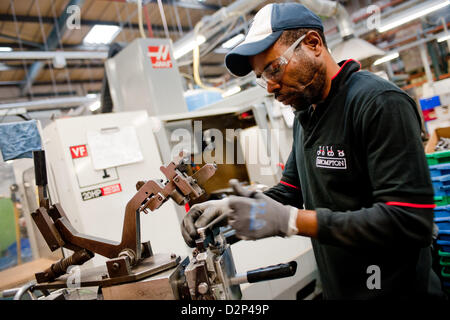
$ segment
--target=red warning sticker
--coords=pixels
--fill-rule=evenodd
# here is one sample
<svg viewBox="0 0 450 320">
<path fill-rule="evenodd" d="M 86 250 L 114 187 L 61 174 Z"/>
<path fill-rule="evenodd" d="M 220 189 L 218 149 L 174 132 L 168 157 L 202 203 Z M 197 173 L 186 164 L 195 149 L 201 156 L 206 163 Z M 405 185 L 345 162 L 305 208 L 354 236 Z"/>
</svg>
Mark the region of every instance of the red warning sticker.
<svg viewBox="0 0 450 320">
<path fill-rule="evenodd" d="M 83 191 L 81 194 L 83 201 L 85 201 L 93 199 L 112 194 L 117 193 L 122 191 L 120 183 L 116 184 L 100 188 L 92 189 L 94 190 Z"/>
<path fill-rule="evenodd" d="M 102 194 L 103 196 L 112 194 L 117 193 L 122 191 L 120 183 L 116 184 L 104 187 L 101 188 Z"/>
</svg>

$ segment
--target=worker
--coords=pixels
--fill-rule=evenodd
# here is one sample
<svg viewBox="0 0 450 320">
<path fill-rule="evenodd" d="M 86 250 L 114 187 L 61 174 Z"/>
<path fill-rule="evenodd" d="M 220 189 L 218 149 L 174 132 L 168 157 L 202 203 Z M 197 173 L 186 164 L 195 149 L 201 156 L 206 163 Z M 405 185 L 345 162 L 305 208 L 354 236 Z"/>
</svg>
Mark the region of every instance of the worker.
<svg viewBox="0 0 450 320">
<path fill-rule="evenodd" d="M 279 183 L 263 193 L 248 193 L 233 181 L 233 187 L 238 195 L 194 205 L 184 218 L 181 227 L 187 245 L 194 246 L 198 228 L 205 226 L 220 214 L 228 214 L 228 221 L 240 239 L 254 240 L 274 236 L 285 236 L 299 235 L 311 238 L 322 286 L 323 299 L 378 299 L 443 298 L 439 279 L 432 269 L 431 247 L 433 234 L 433 190 L 421 139 L 421 121 L 414 100 L 393 84 L 367 71 L 361 71 L 359 63 L 351 59 L 335 63 L 327 47 L 320 18 L 300 3 L 267 4 L 258 11 L 244 41 L 226 55 L 225 63 L 230 72 L 237 76 L 244 76 L 253 71 L 259 83 L 280 102 L 295 108 L 294 136 L 292 149 Z"/>
</svg>

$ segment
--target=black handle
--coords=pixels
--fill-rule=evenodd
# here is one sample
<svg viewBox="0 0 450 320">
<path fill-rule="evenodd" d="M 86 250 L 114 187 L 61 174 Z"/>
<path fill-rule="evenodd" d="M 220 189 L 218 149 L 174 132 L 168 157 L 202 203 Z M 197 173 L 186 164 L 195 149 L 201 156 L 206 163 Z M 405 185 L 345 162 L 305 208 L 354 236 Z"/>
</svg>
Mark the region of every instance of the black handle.
<svg viewBox="0 0 450 320">
<path fill-rule="evenodd" d="M 45 187 L 48 183 L 47 178 L 46 166 L 45 155 L 45 151 L 43 150 L 39 150 L 37 151 L 33 151 L 33 155 L 35 172 L 36 185 Z"/>
<path fill-rule="evenodd" d="M 249 283 L 255 283 L 255 282 L 271 280 L 281 278 L 293 276 L 296 272 L 297 267 L 297 263 L 294 261 L 284 264 L 280 264 L 263 268 L 256 269 L 247 272 L 247 279 Z"/>
</svg>

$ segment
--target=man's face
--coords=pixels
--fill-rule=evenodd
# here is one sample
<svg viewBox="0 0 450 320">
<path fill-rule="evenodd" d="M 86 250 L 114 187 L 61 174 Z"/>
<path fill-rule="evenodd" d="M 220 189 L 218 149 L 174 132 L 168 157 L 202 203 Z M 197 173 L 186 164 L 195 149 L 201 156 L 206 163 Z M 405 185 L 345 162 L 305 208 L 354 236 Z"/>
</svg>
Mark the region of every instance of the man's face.
<svg viewBox="0 0 450 320">
<path fill-rule="evenodd" d="M 317 55 L 308 45 L 302 45 L 301 42 L 285 69 L 283 76 L 279 82 L 268 81 L 267 86 L 267 91 L 274 94 L 276 99 L 286 105 L 290 105 L 298 111 L 306 109 L 312 104 L 319 103 L 322 99 L 326 81 L 326 66 L 321 55 Z M 282 55 L 289 46 L 280 44 L 278 41 L 267 50 L 255 56 L 250 57 L 250 63 L 256 75 L 259 77 L 267 65 Z"/>
</svg>

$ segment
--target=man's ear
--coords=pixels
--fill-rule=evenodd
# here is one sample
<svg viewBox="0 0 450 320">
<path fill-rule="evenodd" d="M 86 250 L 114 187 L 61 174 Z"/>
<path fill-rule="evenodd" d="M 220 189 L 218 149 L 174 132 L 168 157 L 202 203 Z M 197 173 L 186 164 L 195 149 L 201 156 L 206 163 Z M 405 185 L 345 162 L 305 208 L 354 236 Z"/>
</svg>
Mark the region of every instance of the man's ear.
<svg viewBox="0 0 450 320">
<path fill-rule="evenodd" d="M 317 32 L 313 30 L 307 32 L 305 39 L 303 41 L 304 45 L 308 47 L 309 49 L 313 51 L 315 56 L 319 56 L 324 48 L 323 42 L 318 32 Z"/>
</svg>

